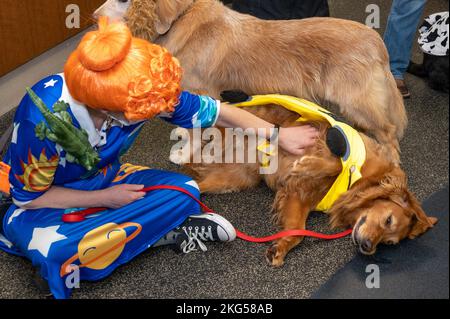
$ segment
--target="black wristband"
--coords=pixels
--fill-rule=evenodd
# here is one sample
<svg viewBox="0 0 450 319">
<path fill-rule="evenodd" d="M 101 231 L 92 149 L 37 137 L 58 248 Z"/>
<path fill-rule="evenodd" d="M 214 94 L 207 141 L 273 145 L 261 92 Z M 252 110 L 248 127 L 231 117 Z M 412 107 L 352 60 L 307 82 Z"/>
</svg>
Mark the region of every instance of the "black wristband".
<svg viewBox="0 0 450 319">
<path fill-rule="evenodd" d="M 281 128 L 279 124 L 274 124 L 274 126 L 273 130 L 274 130 L 269 139 L 270 141 L 278 139 L 279 132 Z"/>
</svg>

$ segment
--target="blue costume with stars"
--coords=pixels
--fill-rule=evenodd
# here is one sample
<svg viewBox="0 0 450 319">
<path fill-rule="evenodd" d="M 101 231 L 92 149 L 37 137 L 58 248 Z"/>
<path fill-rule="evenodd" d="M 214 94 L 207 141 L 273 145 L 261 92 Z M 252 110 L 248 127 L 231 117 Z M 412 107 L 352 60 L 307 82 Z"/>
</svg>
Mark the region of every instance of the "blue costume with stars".
<svg viewBox="0 0 450 319">
<path fill-rule="evenodd" d="M 99 154 L 100 160 L 95 171 L 87 172 L 85 168 L 70 160 L 62 147 L 47 138 L 42 140 L 36 137 L 35 127 L 45 119 L 27 94 L 22 100 L 16 112 L 12 140 L 4 161 L 12 167 L 9 177 L 13 202 L 3 219 L 3 227 L 0 231 L 0 248 L 10 253 L 27 257 L 39 269 L 42 276 L 48 281 L 51 291 L 56 298 L 66 298 L 70 296 L 73 271 L 61 268 L 69 263 L 78 266 L 80 280 L 98 280 L 107 276 L 114 270 L 151 246 L 167 233 L 182 223 L 188 216 L 200 213 L 199 205 L 184 194 L 168 190 L 160 190 L 148 193 L 144 198 L 116 210 L 111 209 L 92 216 L 81 223 L 71 224 L 62 222 L 62 215 L 84 208 L 26 210 L 21 207 L 40 196 L 53 185 L 78 190 L 100 190 L 119 184 L 141 184 L 148 186 L 167 184 L 181 187 L 199 197 L 198 185 L 188 176 L 120 162 L 120 158 L 131 146 L 145 122 L 130 124 L 116 118 L 105 122 L 101 130 L 96 129 L 85 106 L 72 99 L 64 83 L 64 75 L 58 74 L 43 79 L 32 88 L 50 109 L 55 102 L 62 100 L 69 104 L 68 112 L 75 126 L 87 132 L 90 143 Z M 180 97 L 180 102 L 172 114 L 163 114 L 164 119 L 174 124 L 187 128 L 212 126 L 217 120 L 220 104 L 211 98 L 183 92 Z"/>
</svg>

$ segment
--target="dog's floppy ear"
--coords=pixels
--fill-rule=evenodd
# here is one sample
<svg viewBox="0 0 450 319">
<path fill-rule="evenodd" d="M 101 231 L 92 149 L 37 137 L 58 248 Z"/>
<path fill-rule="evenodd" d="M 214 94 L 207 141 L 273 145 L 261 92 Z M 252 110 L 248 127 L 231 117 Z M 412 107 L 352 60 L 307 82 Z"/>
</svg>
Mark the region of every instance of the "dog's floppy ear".
<svg viewBox="0 0 450 319">
<path fill-rule="evenodd" d="M 338 198 L 332 207 L 329 212 L 332 227 L 344 227 L 351 226 L 354 221 L 356 220 L 359 209 L 364 207 L 374 200 L 379 198 L 386 197 L 386 192 L 384 188 L 379 185 L 368 185 L 365 181 L 361 181 L 361 184 L 356 184 L 349 190 Z"/>
<path fill-rule="evenodd" d="M 161 35 L 166 33 L 170 28 L 172 24 L 177 18 L 177 0 L 156 0 L 156 10 L 157 18 L 155 22 L 155 28 L 157 33 Z"/>
<path fill-rule="evenodd" d="M 158 35 L 155 29 L 155 24 L 158 19 L 156 12 L 156 1 L 140 0 L 133 0 L 127 11 L 125 18 L 128 26 L 132 32 L 133 36 L 141 38 L 153 42 Z"/>
<path fill-rule="evenodd" d="M 379 174 L 361 179 L 349 190 L 338 198 L 338 199 L 329 212 L 331 217 L 331 223 L 333 227 L 345 227 L 351 225 L 355 220 L 359 209 L 369 206 L 374 200 L 381 199 L 390 199 L 394 201 L 400 198 L 406 188 L 406 177 L 404 173 L 400 168 L 394 167 L 383 175 Z"/>
<path fill-rule="evenodd" d="M 157 18 L 155 22 L 155 28 L 157 33 L 161 35 L 167 33 L 171 27 L 173 23 L 193 2 L 193 0 L 156 0 L 156 10 Z"/>
<path fill-rule="evenodd" d="M 389 185 L 384 185 L 391 188 L 389 199 L 407 211 L 413 213 L 412 222 L 412 226 L 408 237 L 412 239 L 420 235 L 437 223 L 437 218 L 427 216 L 423 210 L 420 203 L 414 195 L 407 189 L 407 180 L 404 171 L 397 167 L 391 172 Z"/>
<path fill-rule="evenodd" d="M 407 209 L 411 209 L 413 214 L 413 225 L 407 238 L 413 239 L 422 234 L 432 227 L 437 223 L 438 219 L 434 217 L 428 217 L 423 210 L 419 202 L 415 196 L 411 193 L 408 190 L 406 194 L 407 200 Z"/>
<path fill-rule="evenodd" d="M 412 239 L 423 233 L 434 225 L 437 221 L 437 219 L 433 217 L 428 217 L 423 210 L 420 203 L 414 195 L 408 190 L 406 174 L 400 167 L 395 167 L 383 181 L 382 184 L 384 188 L 389 190 L 389 199 L 407 211 L 413 213 L 412 222 L 413 223 L 408 237 Z"/>
</svg>

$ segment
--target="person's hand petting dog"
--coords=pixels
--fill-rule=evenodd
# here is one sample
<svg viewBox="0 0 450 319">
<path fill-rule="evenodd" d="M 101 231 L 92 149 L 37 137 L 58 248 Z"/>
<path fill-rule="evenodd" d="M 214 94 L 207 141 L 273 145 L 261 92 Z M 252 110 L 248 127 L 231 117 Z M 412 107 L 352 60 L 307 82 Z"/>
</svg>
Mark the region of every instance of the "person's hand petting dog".
<svg viewBox="0 0 450 319">
<path fill-rule="evenodd" d="M 241 129 L 254 128 L 256 133 L 260 129 L 266 129 L 264 138 L 270 139 L 273 132 L 272 129 L 276 126 L 240 108 L 232 106 L 226 103 L 222 103 L 219 116 L 216 125 L 223 127 L 243 128 Z M 319 132 L 315 127 L 308 125 L 303 126 L 293 127 L 283 127 L 279 129 L 278 138 L 279 146 L 288 152 L 297 155 L 302 155 L 307 147 L 313 146 L 319 137 Z"/>
<path fill-rule="evenodd" d="M 313 146 L 317 142 L 319 135 L 318 129 L 310 125 L 304 125 L 304 126 L 280 128 L 279 131 L 279 146 L 290 153 L 300 156 L 304 154 L 306 148 Z"/>
</svg>

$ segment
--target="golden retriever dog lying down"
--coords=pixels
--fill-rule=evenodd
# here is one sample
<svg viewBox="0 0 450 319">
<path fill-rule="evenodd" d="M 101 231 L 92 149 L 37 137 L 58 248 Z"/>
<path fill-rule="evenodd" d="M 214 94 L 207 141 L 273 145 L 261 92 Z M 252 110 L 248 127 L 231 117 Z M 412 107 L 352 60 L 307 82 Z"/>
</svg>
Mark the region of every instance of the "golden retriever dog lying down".
<svg viewBox="0 0 450 319">
<path fill-rule="evenodd" d="M 402 138 L 407 122 L 407 118 L 402 98 L 397 88 L 389 67 L 388 53 L 381 38 L 375 31 L 360 23 L 334 18 L 317 18 L 283 21 L 267 21 L 233 11 L 216 0 L 108 0 L 94 14 L 125 19 L 134 35 L 162 45 L 178 58 L 184 69 L 183 86 L 185 90 L 207 92 L 218 99 L 221 91 L 239 89 L 251 95 L 275 93 L 295 96 L 313 101 L 334 111 L 338 111 L 355 126 L 388 146 L 393 160 L 399 162 L 399 149 L 398 140 Z"/>
<path fill-rule="evenodd" d="M 386 147 L 366 135 L 361 134 L 366 150 L 366 160 L 361 169 L 362 177 L 349 190 L 339 197 L 328 212 L 332 228 L 352 227 L 352 238 L 363 254 L 374 254 L 378 244 L 396 244 L 404 238 L 414 238 L 433 226 L 438 220 L 433 217 L 427 217 L 415 196 L 408 190 L 405 172 L 387 156 Z M 314 210 L 327 193 L 342 169 L 341 159 L 332 154 L 325 141 L 326 132 L 330 124 L 322 122 L 310 123 L 320 127 L 321 137 L 315 146 L 307 150 L 302 157 L 291 155 L 279 148 L 278 155 L 278 171 L 269 175 L 259 175 L 259 163 L 227 164 L 185 164 L 185 170 L 197 180 L 202 193 L 219 193 L 237 191 L 253 187 L 264 181 L 276 194 L 272 209 L 274 218 L 282 230 L 297 229 L 304 229 L 310 211 Z M 280 106 L 270 105 L 244 108 L 248 111 L 270 122 L 284 127 L 304 125 L 296 122 L 299 115 Z M 277 241 L 267 250 L 266 257 L 273 266 L 282 266 L 288 252 L 302 241 L 303 237 L 285 237 Z M 225 145 L 226 138 L 216 140 L 224 150 L 230 147 L 236 151 L 235 145 Z M 209 143 L 210 150 L 214 148 Z"/>
</svg>

